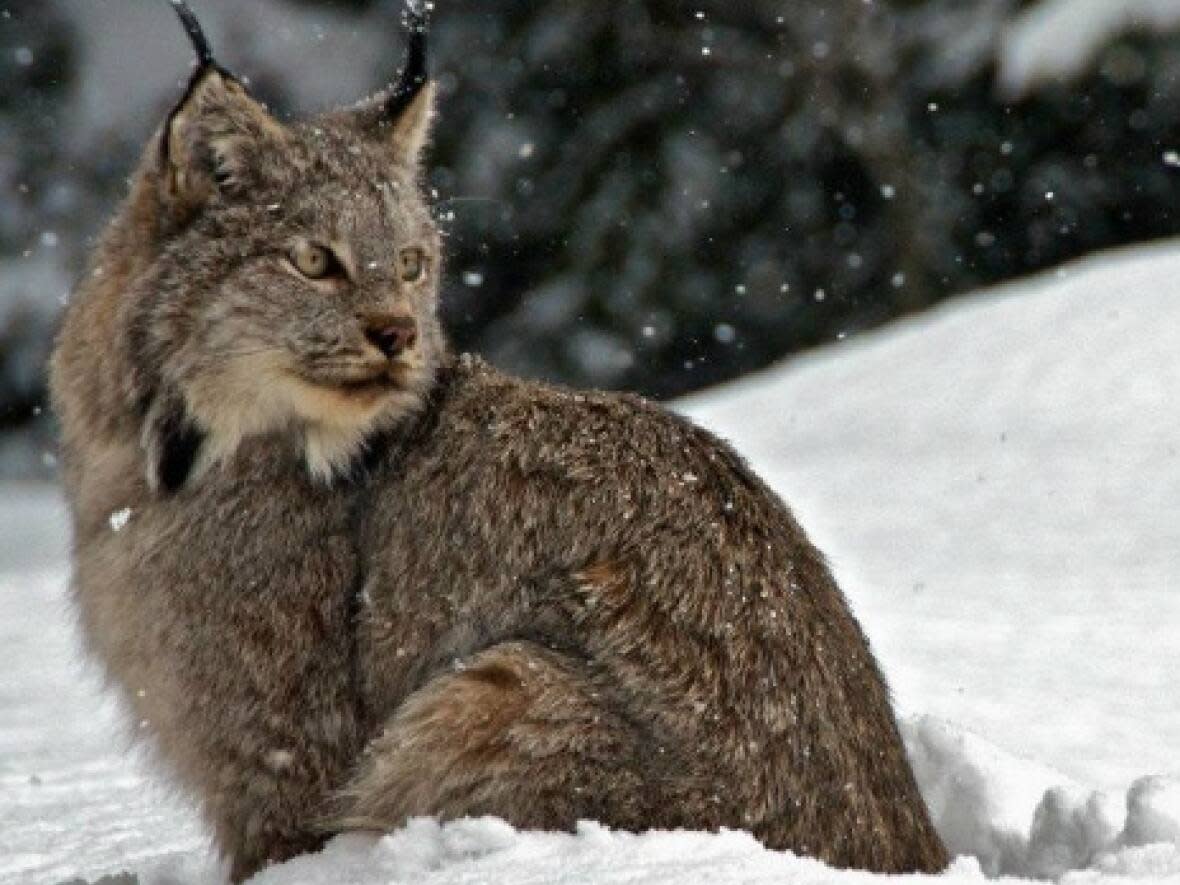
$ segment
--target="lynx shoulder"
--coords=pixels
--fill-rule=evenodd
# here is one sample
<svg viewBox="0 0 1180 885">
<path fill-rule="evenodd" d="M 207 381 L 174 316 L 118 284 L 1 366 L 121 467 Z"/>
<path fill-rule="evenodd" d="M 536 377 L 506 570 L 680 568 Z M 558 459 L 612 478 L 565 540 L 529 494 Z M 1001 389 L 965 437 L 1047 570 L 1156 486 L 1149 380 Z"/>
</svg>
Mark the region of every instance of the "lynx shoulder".
<svg viewBox="0 0 1180 885">
<path fill-rule="evenodd" d="M 67 311 L 53 358 L 51 387 L 61 421 L 64 477 L 76 529 L 73 584 L 85 636 L 173 775 L 197 798 L 237 881 L 349 828 L 395 828 L 412 815 L 498 815 L 521 827 L 568 828 L 584 817 L 627 829 L 746 827 L 773 848 L 792 848 L 838 865 L 890 871 L 939 869 L 947 860 L 907 765 L 884 684 L 865 640 L 824 562 L 781 501 L 719 439 L 636 397 L 565 390 L 505 376 L 475 358 L 451 358 L 437 316 L 441 243 L 418 180 L 434 107 L 421 20 L 411 19 L 408 60 L 397 83 L 369 100 L 301 123 L 280 123 L 215 61 L 191 11 L 173 0 L 199 56 L 188 90 L 145 149 L 126 201 L 111 222 Z"/>
</svg>

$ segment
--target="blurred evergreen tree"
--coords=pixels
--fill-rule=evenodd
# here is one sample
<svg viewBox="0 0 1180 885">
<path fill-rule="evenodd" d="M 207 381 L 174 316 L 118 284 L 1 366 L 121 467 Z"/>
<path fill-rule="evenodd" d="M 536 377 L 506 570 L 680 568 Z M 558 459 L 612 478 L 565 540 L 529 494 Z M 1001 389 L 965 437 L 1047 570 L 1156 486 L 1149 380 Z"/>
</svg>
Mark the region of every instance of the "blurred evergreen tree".
<svg viewBox="0 0 1180 885">
<path fill-rule="evenodd" d="M 51 184 L 60 134 L 55 110 L 58 99 L 70 83 L 74 72 L 75 33 L 51 3 L 0 3 L 0 257 L 21 252 L 47 213 L 68 210 L 61 202 L 62 192 Z M 43 306 L 44 293 L 25 287 L 10 268 L 0 280 L 0 443 L 4 434 L 32 423 L 41 415 L 45 383 L 42 368 L 48 354 L 54 315 Z"/>
<path fill-rule="evenodd" d="M 456 342 L 512 370 L 580 385 L 630 388 L 661 397 L 683 393 L 935 303 L 946 296 L 1024 274 L 1099 248 L 1177 233 L 1180 171 L 1180 36 L 1114 34 L 1079 80 L 1038 87 L 1017 101 L 1006 100 L 997 85 L 996 50 L 1014 16 L 1043 0 L 696 0 L 530 0 L 438 0 L 433 13 L 432 68 L 441 88 L 441 115 L 429 173 L 448 235 L 449 264 L 444 305 Z M 60 235 L 62 260 L 73 269 L 98 221 L 93 210 L 119 191 L 134 145 L 105 145 L 62 162 L 55 102 L 74 69 L 78 37 L 49 1 L 14 4 L 0 30 L 0 258 L 48 229 Z M 0 412 L 11 423 L 29 418 L 43 392 L 34 365 L 45 349 L 46 314 L 0 311 Z M 388 77 L 400 42 L 402 0 L 289 0 L 293 5 L 327 8 L 385 28 L 392 51 L 372 82 Z M 256 86 L 282 106 L 284 72 L 256 70 Z"/>
<path fill-rule="evenodd" d="M 996 84 L 995 52 L 1004 28 L 1027 3 L 1008 0 L 822 0 L 786 7 L 780 2 L 497 2 L 447 0 L 434 35 L 444 100 L 432 178 L 452 219 L 449 309 L 458 341 L 515 370 L 584 384 L 625 387 L 667 397 L 754 369 L 804 347 L 855 332 L 977 286 L 1027 273 L 1098 248 L 1175 233 L 1180 175 L 1161 160 L 1166 146 L 1180 144 L 1176 97 L 1180 42 L 1173 36 L 1117 37 L 1083 80 L 1036 91 L 1017 103 L 1005 103 Z"/>
<path fill-rule="evenodd" d="M 874 36 L 886 12 L 861 0 L 825 0 L 794 6 L 787 16 L 780 2 L 483 3 L 449 0 L 436 31 L 437 62 L 443 85 L 444 125 L 439 127 L 433 182 L 454 214 L 452 287 L 447 301 L 458 340 L 513 368 L 583 384 L 630 387 L 664 397 L 717 381 L 853 327 L 881 321 L 895 313 L 911 292 L 890 286 L 897 269 L 882 227 L 889 208 L 877 178 L 888 174 L 864 146 L 879 136 L 904 144 L 903 107 L 892 96 L 894 74 L 886 40 Z"/>
</svg>

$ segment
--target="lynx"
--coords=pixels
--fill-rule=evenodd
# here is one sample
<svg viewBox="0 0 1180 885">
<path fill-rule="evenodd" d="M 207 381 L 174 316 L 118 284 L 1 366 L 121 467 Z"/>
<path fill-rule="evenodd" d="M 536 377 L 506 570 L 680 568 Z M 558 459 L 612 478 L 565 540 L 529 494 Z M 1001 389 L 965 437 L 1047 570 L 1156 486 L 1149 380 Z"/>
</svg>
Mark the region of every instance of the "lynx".
<svg viewBox="0 0 1180 885">
<path fill-rule="evenodd" d="M 436 313 L 443 250 L 419 181 L 434 107 L 421 18 L 411 15 L 408 60 L 396 84 L 372 98 L 305 122 L 280 123 L 216 62 L 191 11 L 173 0 L 199 56 L 188 90 L 152 139 L 66 313 L 52 362 L 52 396 L 62 424 L 64 477 L 74 524 L 73 585 L 84 635 L 171 774 L 197 798 L 235 882 L 349 829 L 393 830 L 413 815 L 497 815 L 522 828 L 568 829 L 585 817 L 622 829 L 744 827 L 772 848 L 797 850 L 843 868 L 938 871 L 947 861 L 904 755 L 886 687 L 863 635 L 822 558 L 782 503 L 721 440 L 635 396 L 580 392 L 519 380 L 448 349 Z"/>
</svg>

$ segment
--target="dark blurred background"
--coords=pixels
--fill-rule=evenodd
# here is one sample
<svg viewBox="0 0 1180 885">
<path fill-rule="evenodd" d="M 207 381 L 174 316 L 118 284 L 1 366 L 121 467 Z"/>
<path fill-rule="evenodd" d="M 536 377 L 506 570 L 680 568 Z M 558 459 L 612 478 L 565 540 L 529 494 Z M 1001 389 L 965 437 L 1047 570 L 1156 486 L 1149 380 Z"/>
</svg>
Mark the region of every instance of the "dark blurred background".
<svg viewBox="0 0 1180 885">
<path fill-rule="evenodd" d="M 1176 0 L 621 0 L 435 0 L 431 64 L 443 99 L 429 175 L 449 242 L 445 310 L 455 342 L 513 371 L 579 385 L 634 389 L 663 399 L 719 382 L 817 344 L 835 341 L 971 289 L 1032 272 L 1092 250 L 1174 234 L 1180 191 L 1180 2 Z M 45 409 L 44 366 L 57 314 L 142 145 L 176 96 L 192 60 L 185 40 L 164 0 L 0 0 L 0 479 L 52 474 L 52 422 Z M 400 0 L 192 0 L 224 63 L 283 115 L 354 101 L 391 79 L 401 59 Z"/>
</svg>

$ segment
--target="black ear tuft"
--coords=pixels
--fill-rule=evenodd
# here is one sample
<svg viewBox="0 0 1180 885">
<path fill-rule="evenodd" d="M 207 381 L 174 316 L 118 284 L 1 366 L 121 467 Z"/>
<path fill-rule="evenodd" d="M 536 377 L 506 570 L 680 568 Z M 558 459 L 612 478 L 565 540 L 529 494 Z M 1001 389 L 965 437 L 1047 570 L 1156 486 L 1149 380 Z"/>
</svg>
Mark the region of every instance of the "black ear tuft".
<svg viewBox="0 0 1180 885">
<path fill-rule="evenodd" d="M 427 23 L 424 11 L 425 0 L 407 0 L 405 18 L 408 40 L 405 62 L 396 82 L 374 98 L 363 101 L 346 112 L 354 127 L 363 135 L 387 149 L 391 163 L 417 170 L 420 166 L 422 153 L 429 136 L 433 115 L 435 90 L 427 75 Z"/>
<path fill-rule="evenodd" d="M 263 167 L 260 157 L 283 146 L 288 134 L 262 104 L 253 99 L 240 81 L 214 61 L 208 41 L 192 11 L 182 0 L 170 0 L 192 43 L 198 63 L 184 94 L 166 118 L 159 141 L 159 179 L 161 199 L 175 219 L 187 219 L 217 195 L 238 198 Z"/>
<path fill-rule="evenodd" d="M 422 8 L 425 0 L 417 0 L 417 2 L 408 2 L 405 18 L 408 35 L 408 43 L 405 63 L 398 81 L 392 90 L 385 107 L 386 118 L 393 120 L 399 118 L 426 84 L 428 79 L 426 67 L 427 57 L 427 20 Z"/>
<path fill-rule="evenodd" d="M 184 0 L 170 0 L 171 3 L 192 43 L 198 59 L 198 67 L 202 68 L 215 64 L 209 43 L 199 22 L 195 15 Z"/>
<path fill-rule="evenodd" d="M 197 66 L 193 73 L 181 98 L 170 112 L 165 121 L 160 146 L 161 158 L 165 165 L 171 152 L 172 123 L 181 110 L 190 100 L 198 85 L 210 70 L 218 70 L 228 77 L 233 78 L 216 64 L 210 44 L 198 19 L 184 0 L 169 0 L 193 46 L 197 59 Z"/>
</svg>

